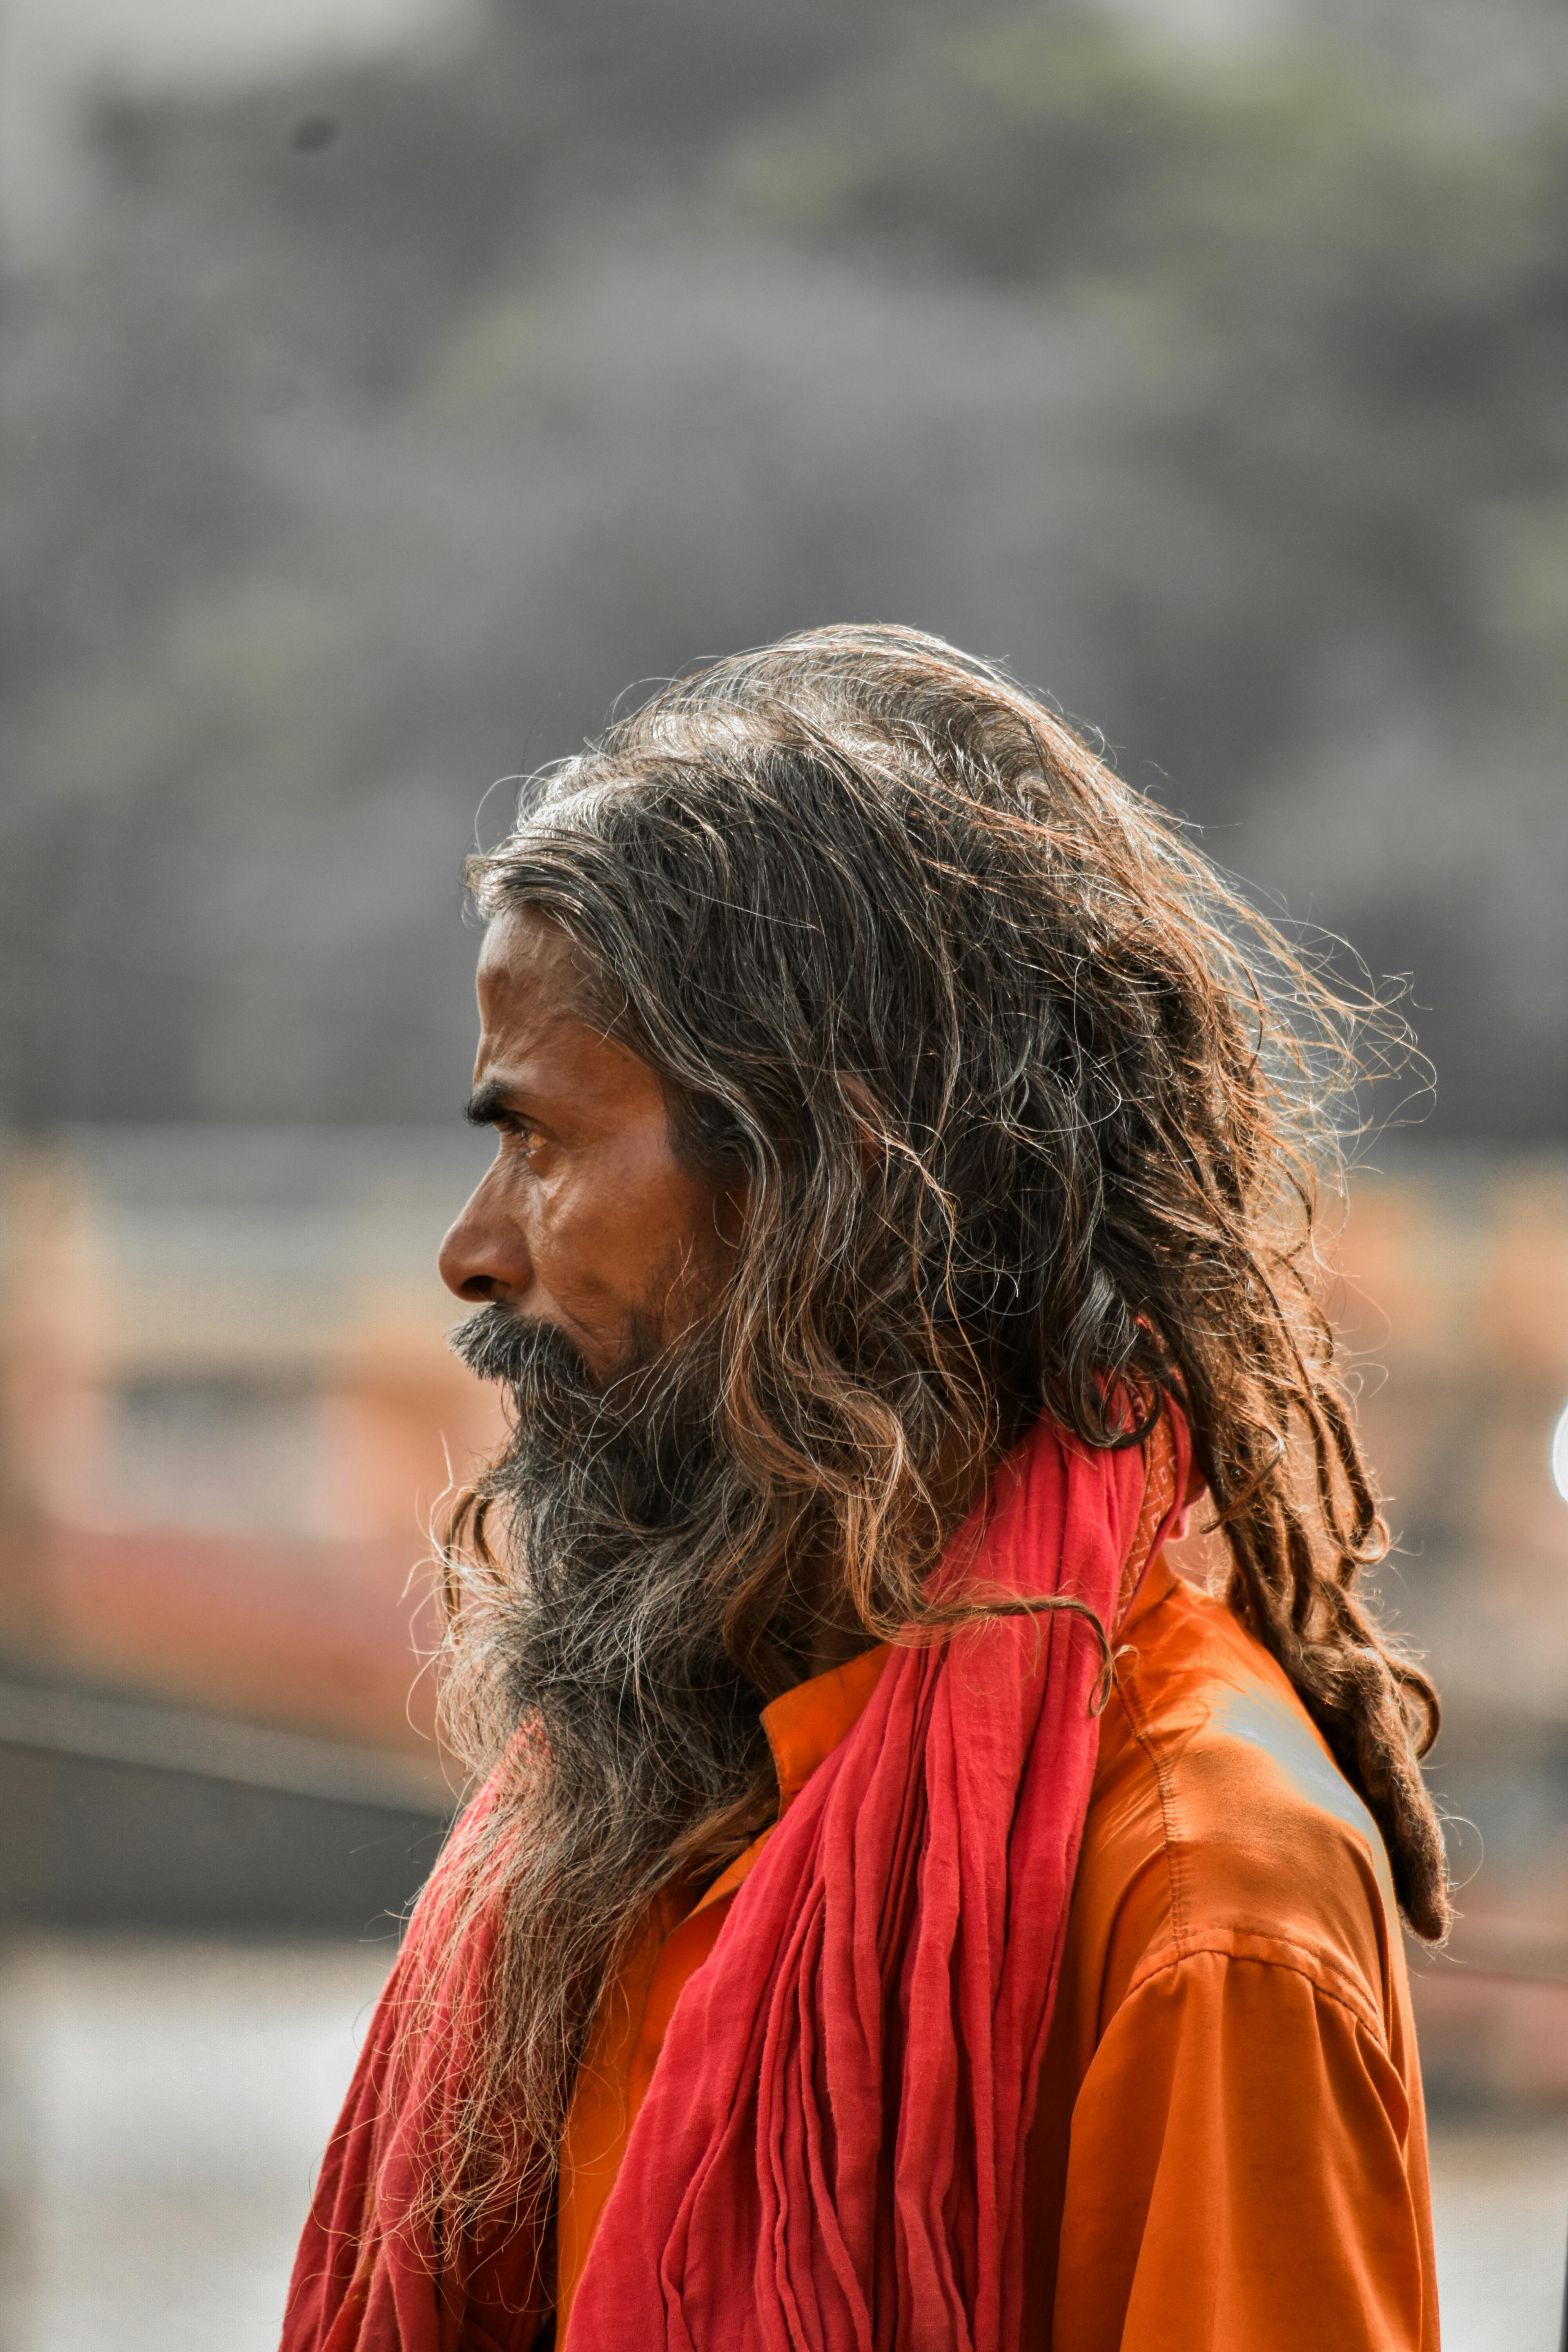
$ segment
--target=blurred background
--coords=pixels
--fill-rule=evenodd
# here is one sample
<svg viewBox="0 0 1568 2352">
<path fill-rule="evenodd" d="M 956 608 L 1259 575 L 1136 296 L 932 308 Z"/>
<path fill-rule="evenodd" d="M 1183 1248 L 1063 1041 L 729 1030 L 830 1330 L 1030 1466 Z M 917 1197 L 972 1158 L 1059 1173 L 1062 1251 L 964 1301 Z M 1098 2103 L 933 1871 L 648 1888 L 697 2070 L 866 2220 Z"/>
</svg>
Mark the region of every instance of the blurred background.
<svg viewBox="0 0 1568 2352">
<path fill-rule="evenodd" d="M 274 2342 L 292 2242 L 362 2022 L 449 1807 L 417 1655 L 424 1527 L 444 1487 L 493 1436 L 492 1403 L 447 1357 L 433 1250 L 485 1157 L 458 1120 L 474 1029 L 459 861 L 505 825 L 512 774 L 573 748 L 632 682 L 826 618 L 900 618 L 1002 660 L 1083 723 L 1275 910 L 1347 938 L 1414 1022 L 1438 1076 L 1388 1091 L 1337 1239 L 1335 1289 L 1401 1543 L 1384 1598 L 1435 1662 L 1448 1716 L 1434 1767 L 1465 1888 L 1452 1951 L 1415 1963 L 1434 2134 L 1447 2337 L 1458 2352 L 1555 2345 L 1568 2225 L 1568 16 L 1551 0 L 4 0 L 0 9 L 0 1765 L 7 1992 L 0 2063 L 0 2332 L 20 2352 L 262 2352 Z"/>
</svg>

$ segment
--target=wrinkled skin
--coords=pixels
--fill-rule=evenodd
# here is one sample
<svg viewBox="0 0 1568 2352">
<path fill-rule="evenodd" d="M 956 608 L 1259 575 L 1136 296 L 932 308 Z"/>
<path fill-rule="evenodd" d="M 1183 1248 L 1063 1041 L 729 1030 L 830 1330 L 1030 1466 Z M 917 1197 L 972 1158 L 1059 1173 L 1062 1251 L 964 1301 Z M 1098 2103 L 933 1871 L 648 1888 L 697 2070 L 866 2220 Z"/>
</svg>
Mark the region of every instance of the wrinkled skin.
<svg viewBox="0 0 1568 2352">
<path fill-rule="evenodd" d="M 650 1335 L 675 1343 L 703 1318 L 732 1262 L 738 1204 L 679 1162 L 671 1145 L 668 1101 L 655 1071 L 584 1013 L 584 969 L 576 948 L 556 923 L 527 908 L 496 919 L 487 932 L 476 978 L 481 1024 L 469 1117 L 498 1133 L 497 1158 L 444 1240 L 439 1261 L 443 1280 L 465 1302 L 492 1305 L 562 1333 L 601 1382 L 613 1379 Z"/>
</svg>

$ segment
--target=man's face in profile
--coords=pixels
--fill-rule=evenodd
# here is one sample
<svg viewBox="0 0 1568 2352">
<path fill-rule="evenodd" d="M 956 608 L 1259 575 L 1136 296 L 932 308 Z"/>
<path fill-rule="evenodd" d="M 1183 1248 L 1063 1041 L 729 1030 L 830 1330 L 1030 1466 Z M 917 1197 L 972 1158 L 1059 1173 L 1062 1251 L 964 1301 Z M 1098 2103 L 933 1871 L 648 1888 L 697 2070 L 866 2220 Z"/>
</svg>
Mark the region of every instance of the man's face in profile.
<svg viewBox="0 0 1568 2352">
<path fill-rule="evenodd" d="M 497 1130 L 497 1158 L 443 1242 L 441 1276 L 458 1297 L 500 1312 L 485 1319 L 490 1334 L 556 1335 L 600 1386 L 684 1337 L 705 1317 L 734 1252 L 720 1233 L 734 1217 L 710 1183 L 679 1162 L 671 1145 L 668 1102 L 655 1071 L 592 1019 L 581 954 L 557 923 L 526 908 L 496 919 L 487 933 L 477 974 L 481 1028 L 469 1118 Z M 504 1343 L 469 1356 L 476 1368 L 506 1378 Z"/>
</svg>

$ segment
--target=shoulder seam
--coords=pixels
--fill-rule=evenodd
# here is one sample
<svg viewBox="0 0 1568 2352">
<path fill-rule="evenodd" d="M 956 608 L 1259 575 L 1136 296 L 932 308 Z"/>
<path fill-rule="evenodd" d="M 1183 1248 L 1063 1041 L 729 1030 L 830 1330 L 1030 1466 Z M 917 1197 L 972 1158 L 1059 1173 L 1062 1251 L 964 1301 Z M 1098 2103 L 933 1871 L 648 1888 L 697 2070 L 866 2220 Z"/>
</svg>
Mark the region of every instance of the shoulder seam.
<svg viewBox="0 0 1568 2352">
<path fill-rule="evenodd" d="M 1183 1946 L 1144 1963 L 1130 1982 L 1121 2006 L 1156 1979 L 1197 1958 L 1214 1955 L 1232 1965 L 1274 1969 L 1300 1976 L 1318 1993 L 1344 2010 L 1373 2039 L 1380 2050 L 1388 2054 L 1385 2026 L 1363 1990 L 1325 1957 L 1284 1948 L 1274 1953 L 1247 1953 L 1235 1951 L 1227 1937 L 1223 1934 L 1184 1941 Z"/>
</svg>

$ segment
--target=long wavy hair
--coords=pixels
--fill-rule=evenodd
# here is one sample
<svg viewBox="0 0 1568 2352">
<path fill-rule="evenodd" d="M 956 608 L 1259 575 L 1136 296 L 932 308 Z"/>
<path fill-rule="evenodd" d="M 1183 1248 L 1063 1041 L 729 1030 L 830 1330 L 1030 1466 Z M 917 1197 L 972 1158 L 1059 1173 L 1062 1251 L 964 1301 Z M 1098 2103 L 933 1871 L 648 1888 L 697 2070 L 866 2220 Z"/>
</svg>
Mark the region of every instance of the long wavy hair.
<svg viewBox="0 0 1568 2352">
<path fill-rule="evenodd" d="M 515 830 L 468 871 L 484 917 L 535 908 L 571 935 L 599 1018 L 660 1075 L 678 1153 L 749 1202 L 738 1263 L 706 1337 L 722 1502 L 688 1539 L 689 1590 L 703 1596 L 709 1643 L 757 1708 L 802 1675 L 804 1562 L 826 1563 L 836 1608 L 873 1640 L 935 1637 L 951 1620 L 930 1581 L 962 1494 L 1040 1412 L 1100 1448 L 1135 1442 L 1121 1399 L 1173 1400 L 1186 1417 L 1226 1554 L 1225 1599 L 1279 1662 L 1384 1836 L 1401 1907 L 1419 1936 L 1440 1938 L 1448 1920 L 1443 1841 L 1418 1768 L 1439 1720 L 1432 1683 L 1378 1622 L 1359 1586 L 1389 1542 L 1318 1291 L 1314 1226 L 1321 1178 L 1339 1171 L 1337 1118 L 1398 1024 L 1339 986 L 1230 887 L 1174 823 L 1048 709 L 996 669 L 910 629 L 861 626 L 809 631 L 675 681 L 524 789 Z M 500 2041 L 512 2054 L 511 2109 L 552 2147 L 584 2015 L 642 1906 L 670 1882 L 717 1867 L 772 1814 L 767 1748 L 746 1719 L 707 1780 L 679 1790 L 563 1969 L 545 1881 L 532 1874 L 503 1925 Z M 504 1461 L 458 1500 L 447 1555 L 448 1721 L 476 1767 L 492 1766 L 520 1728 L 500 1629 L 529 1571 Z M 548 1972 L 574 1988 L 545 2018 Z M 635 1696 L 637 1644 L 620 1662 Z"/>
</svg>

